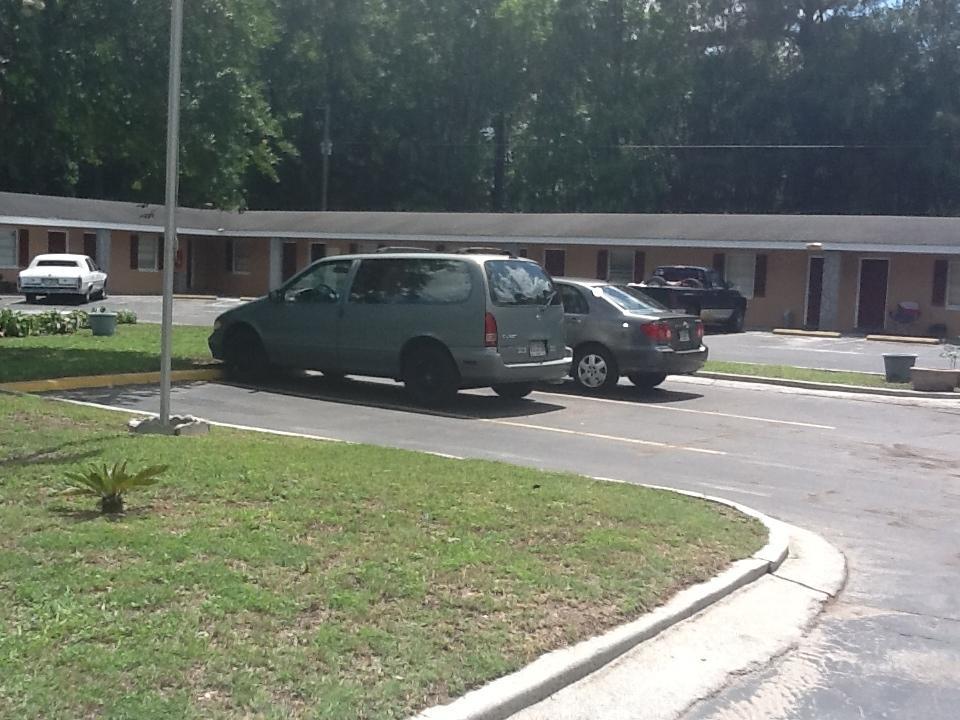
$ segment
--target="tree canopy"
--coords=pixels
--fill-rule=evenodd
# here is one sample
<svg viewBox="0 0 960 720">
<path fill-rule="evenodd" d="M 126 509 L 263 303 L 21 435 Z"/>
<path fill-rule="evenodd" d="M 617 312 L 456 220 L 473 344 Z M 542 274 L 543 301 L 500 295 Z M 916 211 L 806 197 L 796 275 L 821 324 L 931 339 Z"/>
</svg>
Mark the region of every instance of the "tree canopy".
<svg viewBox="0 0 960 720">
<path fill-rule="evenodd" d="M 328 207 L 335 210 L 880 213 L 884 214 L 960 214 L 960 0 L 708 0 L 668 3 L 622 0 L 187 0 L 184 38 L 181 202 L 196 206 L 313 209 L 321 207 L 324 118 L 329 108 L 331 139 Z M 170 0 L 0 0 L 0 190 L 157 202 L 162 199 Z"/>
</svg>

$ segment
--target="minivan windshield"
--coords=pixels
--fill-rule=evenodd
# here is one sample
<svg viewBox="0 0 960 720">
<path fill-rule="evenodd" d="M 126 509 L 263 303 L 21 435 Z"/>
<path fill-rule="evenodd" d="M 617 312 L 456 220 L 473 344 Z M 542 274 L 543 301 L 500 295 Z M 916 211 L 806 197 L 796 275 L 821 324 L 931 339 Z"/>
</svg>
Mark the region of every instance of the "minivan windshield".
<svg viewBox="0 0 960 720">
<path fill-rule="evenodd" d="M 603 286 L 595 286 L 592 291 L 599 296 L 605 299 L 623 311 L 629 312 L 648 313 L 652 311 L 661 311 L 663 306 L 659 306 L 651 301 L 645 301 L 617 287 L 608 285 Z"/>
<path fill-rule="evenodd" d="M 497 305 L 536 305 L 559 304 L 560 300 L 554 284 L 541 267 L 532 261 L 513 259 L 488 260 L 484 264 L 490 288 L 491 300 Z"/>
</svg>

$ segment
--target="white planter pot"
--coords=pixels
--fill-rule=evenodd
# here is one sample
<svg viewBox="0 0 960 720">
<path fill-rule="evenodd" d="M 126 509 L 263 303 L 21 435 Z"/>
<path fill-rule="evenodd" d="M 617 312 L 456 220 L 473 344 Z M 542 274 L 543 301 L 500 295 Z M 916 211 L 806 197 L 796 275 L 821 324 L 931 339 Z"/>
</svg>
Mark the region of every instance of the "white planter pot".
<svg viewBox="0 0 960 720">
<path fill-rule="evenodd" d="M 918 391 L 935 392 L 953 392 L 960 382 L 960 370 L 925 368 L 912 367 L 910 372 L 913 389 Z"/>
</svg>

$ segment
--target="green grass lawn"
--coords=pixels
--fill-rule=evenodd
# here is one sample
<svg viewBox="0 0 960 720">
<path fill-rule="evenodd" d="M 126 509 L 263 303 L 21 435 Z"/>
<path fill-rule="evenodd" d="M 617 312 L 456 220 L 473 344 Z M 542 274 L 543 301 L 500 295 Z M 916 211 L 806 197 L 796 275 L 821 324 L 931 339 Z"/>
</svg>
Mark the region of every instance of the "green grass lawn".
<svg viewBox="0 0 960 720">
<path fill-rule="evenodd" d="M 0 338 L 0 382 L 133 372 L 159 371 L 160 325 L 154 324 L 119 325 L 114 337 L 93 337 L 90 330 L 83 330 L 73 335 L 33 336 L 22 338 Z M 178 369 L 190 368 L 196 361 L 212 360 L 206 343 L 211 329 L 200 327 L 175 326 L 173 340 L 173 368 Z"/>
<path fill-rule="evenodd" d="M 791 366 L 718 361 L 710 360 L 705 365 L 704 370 L 709 371 L 778 379 L 786 379 L 837 384 L 904 389 L 910 389 L 908 384 L 887 382 L 882 374 L 876 374 L 802 368 Z"/>
<path fill-rule="evenodd" d="M 451 460 L 409 452 L 214 429 L 209 437 L 181 439 L 127 434 L 124 416 L 37 398 L 0 395 L 0 718 L 390 718 L 404 717 L 520 667 L 540 655 L 636 617 L 691 583 L 701 581 L 762 546 L 766 533 L 760 523 L 719 506 L 668 493 L 488 462 Z M 164 462 L 171 467 L 161 484 L 129 495 L 126 516 L 110 521 L 93 512 L 94 500 L 54 495 L 65 470 L 123 459 L 134 468 Z"/>
</svg>

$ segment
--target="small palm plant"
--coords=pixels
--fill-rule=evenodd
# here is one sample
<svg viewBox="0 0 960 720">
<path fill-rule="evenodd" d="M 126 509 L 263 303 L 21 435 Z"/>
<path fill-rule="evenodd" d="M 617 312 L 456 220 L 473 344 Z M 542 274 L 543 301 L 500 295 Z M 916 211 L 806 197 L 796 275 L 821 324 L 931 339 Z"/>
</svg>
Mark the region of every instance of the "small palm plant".
<svg viewBox="0 0 960 720">
<path fill-rule="evenodd" d="M 103 514 L 115 514 L 122 513 L 124 509 L 123 500 L 124 493 L 133 488 L 150 486 L 158 482 L 160 477 L 169 467 L 165 465 L 151 466 L 134 473 L 127 470 L 127 461 L 115 463 L 112 468 L 105 464 L 101 466 L 91 466 L 84 471 L 67 473 L 65 477 L 69 484 L 60 494 L 67 495 L 92 495 L 100 498 L 99 507 Z"/>
</svg>

